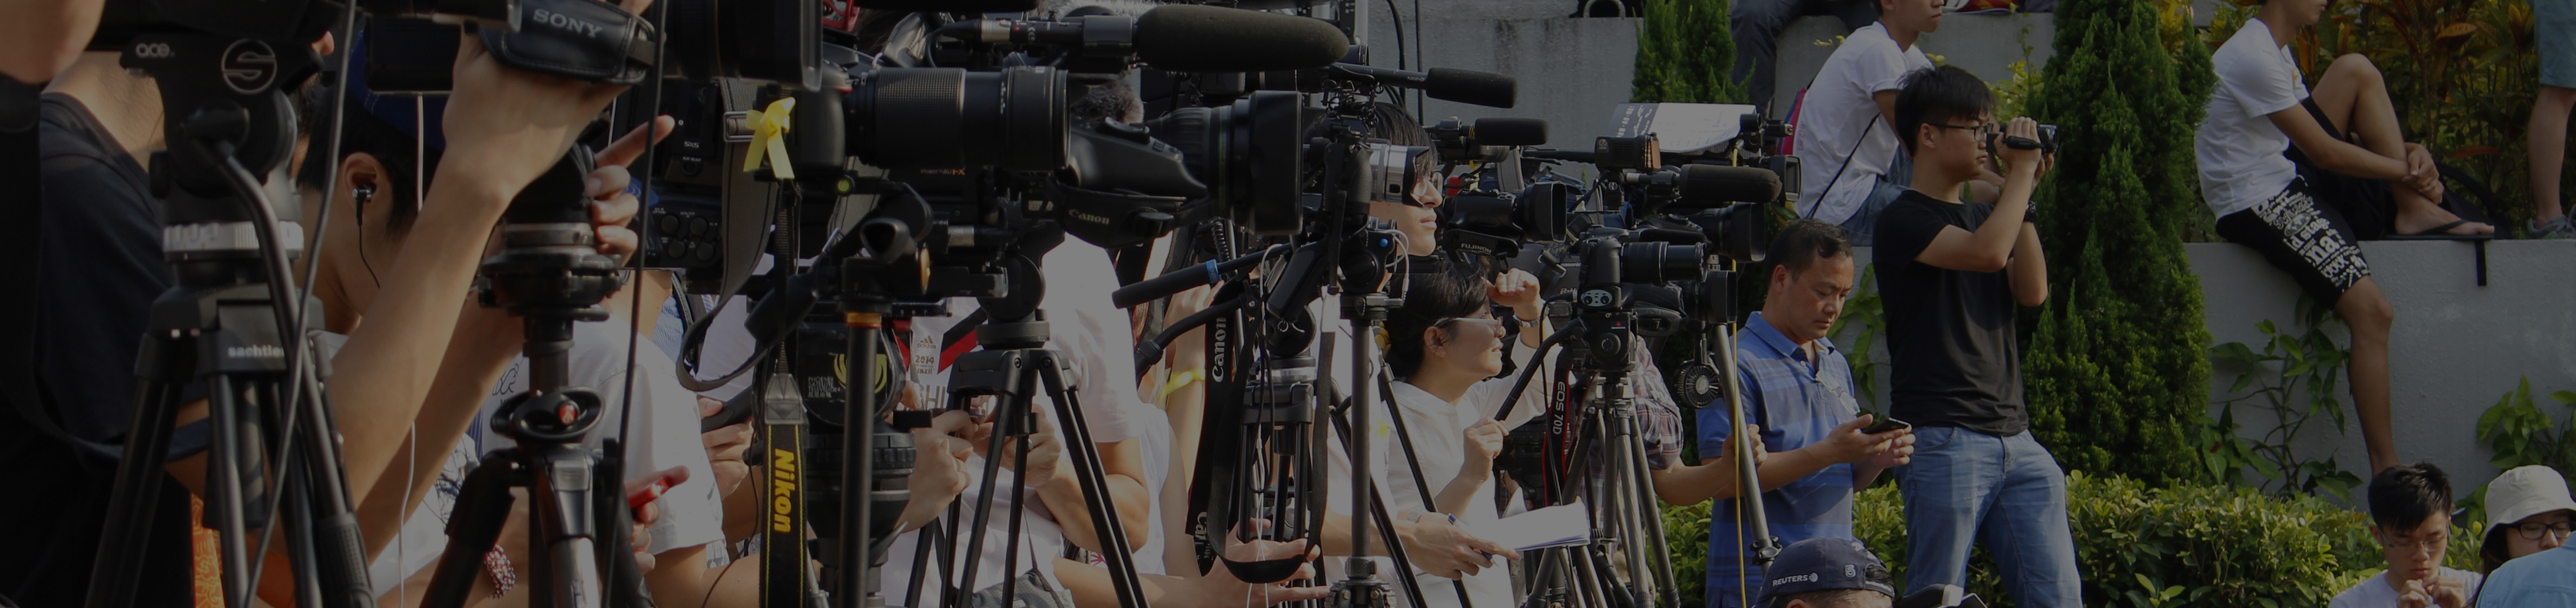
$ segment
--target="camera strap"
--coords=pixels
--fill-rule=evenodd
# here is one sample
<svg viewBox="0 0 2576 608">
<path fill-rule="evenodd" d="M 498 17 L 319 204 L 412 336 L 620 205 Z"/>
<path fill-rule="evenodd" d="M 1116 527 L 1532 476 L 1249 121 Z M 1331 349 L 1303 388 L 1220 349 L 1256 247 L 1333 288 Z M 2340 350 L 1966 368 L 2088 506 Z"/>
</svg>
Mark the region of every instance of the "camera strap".
<svg viewBox="0 0 2576 608">
<path fill-rule="evenodd" d="M 653 75 L 659 34 L 645 18 L 598 0 L 520 0 L 519 30 L 512 32 L 484 28 L 478 33 L 494 58 L 511 67 L 575 79 L 621 85 L 635 85 Z"/>
<path fill-rule="evenodd" d="M 1830 194 L 1838 184 L 1840 176 L 1844 173 L 1855 156 L 1858 148 L 1866 141 L 1866 136 L 1871 133 L 1881 117 L 1873 114 L 1865 125 L 1864 130 L 1847 153 L 1843 161 L 1832 178 L 1829 178 L 1827 188 L 1815 198 L 1815 204 L 1811 206 L 1808 212 L 1802 216 L 1806 219 L 1812 219 L 1826 201 L 1826 195 Z"/>
</svg>

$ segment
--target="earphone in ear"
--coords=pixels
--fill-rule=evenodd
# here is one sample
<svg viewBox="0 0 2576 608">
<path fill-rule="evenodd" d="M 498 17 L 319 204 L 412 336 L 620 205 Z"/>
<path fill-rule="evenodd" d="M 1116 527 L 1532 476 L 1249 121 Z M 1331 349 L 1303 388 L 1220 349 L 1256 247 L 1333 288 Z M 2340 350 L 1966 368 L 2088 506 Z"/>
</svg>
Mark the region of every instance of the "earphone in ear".
<svg viewBox="0 0 2576 608">
<path fill-rule="evenodd" d="M 375 186 L 371 184 L 362 184 L 353 187 L 351 191 L 353 199 L 357 222 L 362 226 L 364 222 L 364 210 L 367 204 L 375 193 Z"/>
</svg>

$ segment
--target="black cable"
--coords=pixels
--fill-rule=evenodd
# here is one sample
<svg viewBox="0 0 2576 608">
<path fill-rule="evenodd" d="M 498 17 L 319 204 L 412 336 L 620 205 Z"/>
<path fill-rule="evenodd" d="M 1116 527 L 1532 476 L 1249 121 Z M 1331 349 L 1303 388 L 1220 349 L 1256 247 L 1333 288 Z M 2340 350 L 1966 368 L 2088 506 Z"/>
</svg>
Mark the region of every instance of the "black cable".
<svg viewBox="0 0 2576 608">
<path fill-rule="evenodd" d="M 1582 329 L 1583 324 L 1578 320 L 1558 330 L 1546 338 L 1533 354 L 1507 396 L 1503 404 L 1494 417 L 1498 421 L 1507 419 L 1515 408 L 1520 396 L 1532 379 L 1550 349 L 1560 345 Z"/>
</svg>

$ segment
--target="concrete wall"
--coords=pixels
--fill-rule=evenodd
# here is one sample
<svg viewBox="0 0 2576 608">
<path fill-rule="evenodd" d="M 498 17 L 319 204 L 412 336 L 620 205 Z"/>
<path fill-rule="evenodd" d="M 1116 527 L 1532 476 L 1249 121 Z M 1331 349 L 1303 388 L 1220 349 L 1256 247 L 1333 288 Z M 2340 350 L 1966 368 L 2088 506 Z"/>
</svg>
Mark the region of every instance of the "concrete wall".
<svg viewBox="0 0 2576 608">
<path fill-rule="evenodd" d="M 2576 241 L 2495 241 L 2488 248 L 2488 285 L 2476 285 L 2473 245 L 2454 242 L 2379 241 L 2362 244 L 2375 279 L 2399 313 L 2391 337 L 2392 414 L 2399 455 L 2404 462 L 2429 460 L 2451 473 L 2462 495 L 2499 473 L 2475 433 L 2476 418 L 2526 376 L 2537 394 L 2576 388 L 2576 283 L 2566 280 L 2572 263 L 2576 263 Z M 2299 294 L 2288 278 L 2248 249 L 2230 244 L 2192 244 L 2187 250 L 2203 286 L 2206 321 L 2215 343 L 2243 342 L 2259 351 L 2262 338 L 2255 324 L 2268 319 L 2292 331 Z M 2340 465 L 2366 476 L 2367 458 L 2357 423 L 2339 438 L 2329 424 L 2294 444 L 2302 455 L 2332 455 Z M 2249 437 L 2269 430 L 2274 424 L 2267 410 L 2249 402 L 2238 405 L 2235 414 Z M 2239 396 L 2225 392 L 2242 370 L 2213 368 L 2212 403 Z M 2555 419 L 2564 420 L 2568 410 L 2540 396 L 2541 407 Z M 2349 405 L 2345 387 L 2337 393 Z"/>
<path fill-rule="evenodd" d="M 1497 109 L 1436 100 L 1405 104 L 1428 124 L 1451 117 L 1470 119 L 1489 116 L 1534 117 L 1550 121 L 1553 147 L 1588 146 L 1592 137 L 1609 133 L 1614 107 L 1629 100 L 1637 45 L 1637 18 L 1570 18 L 1577 4 L 1571 0 L 1421 0 L 1417 8 L 1428 19 L 1418 19 L 1416 1 L 1397 0 L 1393 17 L 1401 17 L 1406 44 L 1404 64 L 1417 72 L 1427 66 L 1483 70 L 1512 75 L 1519 81 L 1519 98 L 1515 109 Z M 1371 49 L 1373 66 L 1397 67 L 1396 18 L 1391 18 L 1385 2 L 1363 2 L 1373 23 L 1363 35 Z"/>
<path fill-rule="evenodd" d="M 2036 73 L 2051 55 L 2054 36 L 2053 13 L 1993 15 L 1983 14 L 1945 14 L 1940 30 L 1923 36 L 1917 41 L 1927 54 L 1939 56 L 1949 65 L 1958 65 L 1992 84 L 2011 78 L 2008 68 L 2014 62 L 2029 60 L 2029 69 Z M 1835 47 L 1818 45 L 1847 34 L 1839 19 L 1831 17 L 1808 17 L 1795 20 L 1778 36 L 1777 84 L 1773 100 L 1775 107 L 1787 109 L 1799 90 L 1811 82 Z"/>
<path fill-rule="evenodd" d="M 2526 376 L 2532 382 L 2537 404 L 2555 420 L 2567 420 L 2568 410 L 2540 395 L 2560 390 L 2576 390 L 2576 283 L 2566 279 L 2576 264 L 2576 241 L 2495 241 L 2488 246 L 2488 285 L 2476 285 L 2473 245 L 2455 242 L 2377 241 L 2362 244 L 2374 278 L 2399 312 L 2391 337 L 2392 414 L 2399 455 L 2404 462 L 2431 461 L 2451 474 L 2461 496 L 2492 479 L 2500 471 L 2487 463 L 2494 455 L 2477 439 L 2476 418 Z M 2301 294 L 2288 277 L 2248 248 L 2228 243 L 2194 243 L 2185 248 L 2202 286 L 2205 320 L 2213 345 L 2239 341 L 2260 353 L 2264 339 L 2256 324 L 2269 319 L 2287 333 L 2305 333 L 2296 311 Z M 2320 418 L 2292 446 L 2302 458 L 2332 457 L 2345 469 L 2367 478 L 2368 461 L 2357 419 L 2349 419 L 2350 430 L 2338 433 L 2330 420 Z M 2252 400 L 2233 405 L 2241 436 L 2258 439 L 2277 424 L 2269 409 Z M 2225 402 L 2245 395 L 2226 390 L 2247 370 L 2220 363 L 2211 372 L 2211 415 Z M 1886 404 L 1888 383 L 1882 364 L 1876 400 Z M 2334 392 L 2352 418 L 2348 383 Z M 2349 333 L 2332 326 L 2328 332 L 2349 347 Z M 1872 353 L 1875 360 L 1888 361 L 1883 345 Z M 1865 248 L 1857 259 L 1871 259 Z"/>
</svg>

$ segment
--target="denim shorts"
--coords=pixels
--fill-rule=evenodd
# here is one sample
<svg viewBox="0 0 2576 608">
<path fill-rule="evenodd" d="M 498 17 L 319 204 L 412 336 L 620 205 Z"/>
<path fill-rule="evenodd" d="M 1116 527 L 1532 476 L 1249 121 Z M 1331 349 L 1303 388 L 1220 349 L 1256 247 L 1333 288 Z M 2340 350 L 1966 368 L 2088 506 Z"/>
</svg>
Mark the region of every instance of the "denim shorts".
<svg viewBox="0 0 2576 608">
<path fill-rule="evenodd" d="M 2541 84 L 2566 88 L 2576 88 L 2576 0 L 2531 0 L 2534 24 Z"/>
</svg>

